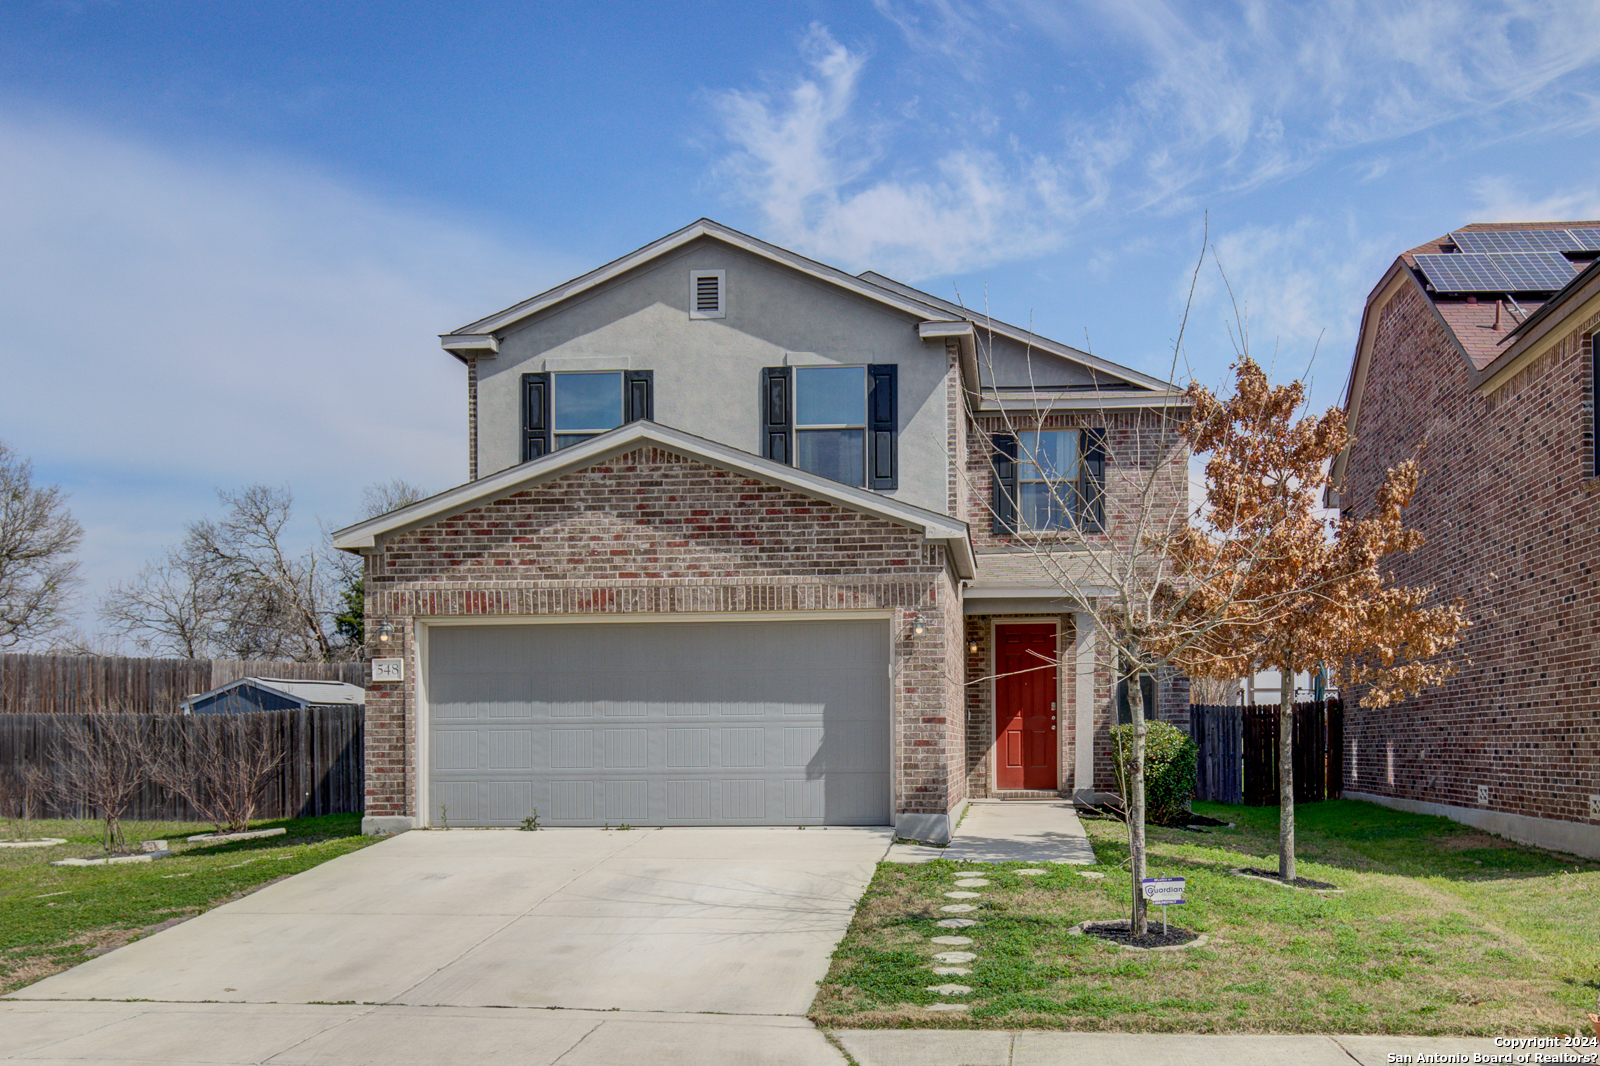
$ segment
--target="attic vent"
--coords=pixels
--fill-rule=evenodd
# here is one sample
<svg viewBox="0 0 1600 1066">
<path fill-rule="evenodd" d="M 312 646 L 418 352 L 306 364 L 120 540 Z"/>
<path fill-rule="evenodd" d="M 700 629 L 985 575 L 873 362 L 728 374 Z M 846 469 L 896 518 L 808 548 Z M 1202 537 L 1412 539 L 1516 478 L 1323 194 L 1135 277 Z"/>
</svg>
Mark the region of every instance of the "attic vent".
<svg viewBox="0 0 1600 1066">
<path fill-rule="evenodd" d="M 724 318 L 726 313 L 725 298 L 725 270 L 697 270 L 690 273 L 690 319 Z"/>
</svg>

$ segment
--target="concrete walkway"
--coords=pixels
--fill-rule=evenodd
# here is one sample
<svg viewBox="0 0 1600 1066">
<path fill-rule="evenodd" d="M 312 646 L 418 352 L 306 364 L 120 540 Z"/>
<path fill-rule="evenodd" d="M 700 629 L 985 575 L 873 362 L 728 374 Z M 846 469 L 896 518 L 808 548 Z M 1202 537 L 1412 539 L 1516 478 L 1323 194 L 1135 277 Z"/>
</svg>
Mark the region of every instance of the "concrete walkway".
<svg viewBox="0 0 1600 1066">
<path fill-rule="evenodd" d="M 970 803 L 948 847 L 939 849 L 898 843 L 890 850 L 888 861 L 914 863 L 940 859 L 975 862 L 1006 862 L 1011 861 L 1092 864 L 1096 861 L 1090 842 L 1071 802 L 1064 800 L 981 800 Z"/>
<path fill-rule="evenodd" d="M 1351 1066 L 1406 1061 L 1390 1055 L 1412 1055 L 1411 1061 L 1429 1061 L 1424 1054 L 1465 1056 L 1451 1061 L 1473 1061 L 1473 1055 L 1505 1055 L 1509 1049 L 1495 1047 L 1492 1039 L 1385 1036 L 1314 1036 L 1139 1034 L 983 1031 L 841 1030 L 833 1034 L 860 1066 L 1219 1066 Z"/>
</svg>

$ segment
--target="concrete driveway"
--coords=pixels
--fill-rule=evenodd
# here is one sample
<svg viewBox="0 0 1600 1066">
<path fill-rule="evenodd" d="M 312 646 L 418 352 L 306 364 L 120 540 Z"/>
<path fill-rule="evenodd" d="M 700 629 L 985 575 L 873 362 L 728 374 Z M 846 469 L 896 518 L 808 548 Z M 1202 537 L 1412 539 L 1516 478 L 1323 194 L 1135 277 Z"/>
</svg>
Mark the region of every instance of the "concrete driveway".
<svg viewBox="0 0 1600 1066">
<path fill-rule="evenodd" d="M 276 1063 L 437 1062 L 601 1063 L 645 1054 L 650 1062 L 837 1063 L 845 1060 L 803 1019 L 858 898 L 890 843 L 890 829 L 810 828 L 413 832 L 343 857 L 14 993 L 0 1004 L 0 1056 L 40 1061 Z"/>
</svg>

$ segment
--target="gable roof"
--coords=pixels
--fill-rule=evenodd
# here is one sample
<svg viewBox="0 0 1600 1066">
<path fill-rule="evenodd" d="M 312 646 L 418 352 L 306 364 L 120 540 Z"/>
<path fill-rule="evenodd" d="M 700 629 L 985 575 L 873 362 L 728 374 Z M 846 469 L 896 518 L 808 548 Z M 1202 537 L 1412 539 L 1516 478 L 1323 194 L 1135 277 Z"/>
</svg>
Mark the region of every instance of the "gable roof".
<svg viewBox="0 0 1600 1066">
<path fill-rule="evenodd" d="M 712 238 L 756 256 L 775 262 L 873 301 L 927 321 L 948 319 L 953 317 L 923 300 L 895 293 L 837 269 L 740 232 L 704 217 L 693 223 L 587 273 L 441 336 L 441 346 L 453 352 L 472 350 L 468 345 L 479 344 L 481 349 L 497 350 L 497 333 L 517 323 L 702 238 Z"/>
<path fill-rule="evenodd" d="M 569 447 L 457 487 L 408 506 L 334 532 L 331 539 L 335 548 L 356 552 L 373 549 L 380 537 L 409 531 L 533 487 L 645 445 L 654 445 L 717 467 L 920 531 L 928 541 L 945 544 L 959 576 L 969 580 L 976 571 L 966 523 L 863 489 L 847 485 L 650 421 L 636 421 Z"/>
<path fill-rule="evenodd" d="M 1345 392 L 1344 408 L 1351 430 L 1357 430 L 1376 328 L 1375 309 L 1388 302 L 1401 287 L 1412 287 L 1426 303 L 1446 339 L 1462 358 L 1472 389 L 1481 389 L 1504 373 L 1524 350 L 1531 335 L 1562 308 L 1573 304 L 1579 293 L 1594 288 L 1599 260 L 1584 267 L 1557 293 L 1488 294 L 1499 298 L 1454 297 L 1432 290 L 1417 262 L 1417 255 L 1444 255 L 1457 250 L 1453 234 L 1468 232 L 1503 232 L 1553 230 L 1589 230 L 1600 228 L 1600 221 L 1569 221 L 1565 222 L 1471 223 L 1400 254 L 1367 297 Z M 1348 447 L 1335 458 L 1326 503 L 1337 507 L 1338 485 L 1343 484 L 1349 455 Z"/>
<path fill-rule="evenodd" d="M 259 688 L 305 705 L 339 705 L 364 706 L 366 689 L 340 681 L 267 678 L 263 677 L 245 677 L 206 692 L 190 696 L 180 702 L 180 707 L 186 709 L 194 703 L 221 695 L 241 687 Z"/>
<path fill-rule="evenodd" d="M 710 238 L 921 320 L 923 339 L 947 336 L 961 338 L 965 352 L 971 351 L 974 326 L 1083 365 L 1131 385 L 1133 389 L 1172 393 L 1174 385 L 984 315 L 976 315 L 959 306 L 870 271 L 855 276 L 703 217 L 693 223 L 583 275 L 440 336 L 441 347 L 464 360 L 470 353 L 497 354 L 501 332 L 527 319 L 593 289 L 702 238 Z"/>
<path fill-rule="evenodd" d="M 938 309 L 951 319 L 968 322 L 980 329 L 1079 363 L 1118 380 L 1112 385 L 1125 383 L 1135 388 L 1166 392 L 1174 390 L 1173 384 L 1101 358 L 1022 328 L 971 310 L 872 271 L 862 272 L 859 278 L 885 290 L 922 301 Z"/>
</svg>

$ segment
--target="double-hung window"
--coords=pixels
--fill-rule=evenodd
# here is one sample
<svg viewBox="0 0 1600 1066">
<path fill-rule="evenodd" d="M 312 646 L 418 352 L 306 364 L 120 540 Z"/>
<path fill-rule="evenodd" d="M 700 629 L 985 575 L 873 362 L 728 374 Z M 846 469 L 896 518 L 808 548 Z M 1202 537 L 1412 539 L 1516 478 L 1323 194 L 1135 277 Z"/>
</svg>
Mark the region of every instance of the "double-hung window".
<svg viewBox="0 0 1600 1066">
<path fill-rule="evenodd" d="M 1033 430 L 1017 435 L 997 433 L 994 437 L 994 491 L 992 504 L 995 532 L 1003 535 L 1026 531 L 1042 532 L 1075 529 L 1082 532 L 1103 531 L 1106 451 L 1103 429 Z"/>
<path fill-rule="evenodd" d="M 552 377 L 552 427 L 554 450 L 561 450 L 623 424 L 623 397 L 622 374 L 618 372 L 557 372 Z"/>
<path fill-rule="evenodd" d="M 773 367 L 762 370 L 763 456 L 849 485 L 877 490 L 897 489 L 897 368 L 893 363 L 872 365 Z"/>
<path fill-rule="evenodd" d="M 523 374 L 523 462 L 577 444 L 629 422 L 653 417 L 653 371 L 561 371 Z"/>
<path fill-rule="evenodd" d="M 795 466 L 849 485 L 863 486 L 865 482 L 867 391 L 867 375 L 865 366 L 797 367 L 794 376 L 795 406 Z"/>
</svg>

